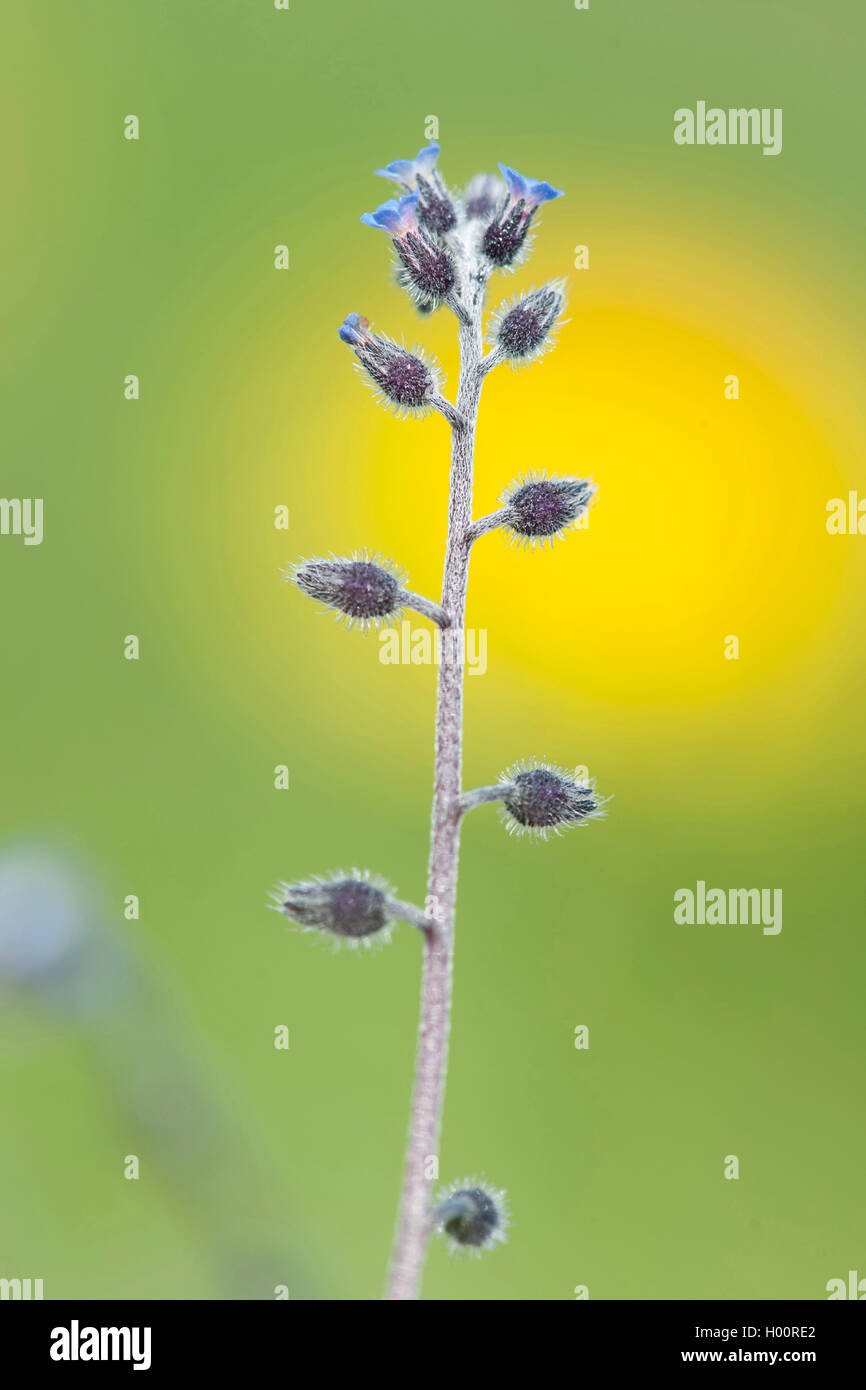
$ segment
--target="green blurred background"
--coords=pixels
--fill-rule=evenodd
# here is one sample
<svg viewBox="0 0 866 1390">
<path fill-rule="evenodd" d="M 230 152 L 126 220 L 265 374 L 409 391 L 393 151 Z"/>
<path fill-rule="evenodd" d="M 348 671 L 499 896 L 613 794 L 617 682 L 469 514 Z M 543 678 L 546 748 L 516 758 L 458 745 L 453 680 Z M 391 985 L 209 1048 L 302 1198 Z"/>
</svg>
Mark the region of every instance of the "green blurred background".
<svg viewBox="0 0 866 1390">
<path fill-rule="evenodd" d="M 6 991 L 0 1028 L 0 1276 L 44 1277 L 46 1297 L 221 1297 L 224 1252 L 273 1242 L 258 1296 L 378 1298 L 396 1214 L 414 1047 L 421 952 L 410 928 L 374 957 L 329 954 L 263 908 L 273 881 L 355 864 L 383 872 L 404 896 L 423 899 L 432 762 L 433 670 L 380 664 L 376 637 L 342 633 L 278 578 L 296 556 L 368 545 L 398 559 L 421 592 L 438 592 L 447 490 L 447 430 L 441 419 L 397 423 L 370 401 L 334 331 L 349 309 L 436 352 L 456 383 L 453 320 L 419 323 L 389 277 L 387 242 L 357 220 L 390 193 L 372 170 L 425 144 L 425 120 L 438 118 L 444 175 L 457 186 L 500 159 L 567 190 L 545 213 L 532 263 L 492 287 L 492 301 L 554 274 L 570 274 L 572 315 L 555 355 L 525 375 L 500 371 L 485 387 L 477 455 L 477 512 L 526 467 L 592 474 L 601 490 L 588 527 L 553 552 L 520 553 L 487 536 L 474 555 L 468 623 L 488 631 L 488 671 L 467 681 L 465 785 L 477 785 L 527 753 L 587 766 L 611 801 L 608 819 L 544 846 L 509 840 L 489 807 L 468 819 L 463 840 L 452 1057 L 441 1160 L 442 1180 L 484 1172 L 509 1191 L 515 1224 L 508 1245 L 476 1264 L 431 1251 L 423 1293 L 437 1299 L 569 1299 L 582 1283 L 593 1299 L 824 1298 L 827 1279 L 866 1269 L 863 1190 L 863 537 L 827 535 L 826 501 L 866 487 L 863 453 L 862 7 L 853 4 L 606 0 L 407 5 L 254 0 L 46 3 L 9 11 L 3 23 L 4 236 L 3 495 L 45 498 L 44 544 L 3 536 L 2 827 L 6 856 L 34 843 L 85 867 L 109 941 L 151 981 L 155 1004 L 111 984 L 84 1026 L 56 989 Z M 784 149 L 675 147 L 672 112 L 697 102 L 784 108 Z M 672 894 L 700 878 L 714 886 L 783 888 L 784 930 L 675 926 Z M 209 1139 L 176 1088 L 185 1068 L 214 1123 Z M 123 1082 L 135 1073 L 150 1099 L 136 1106 Z M 123 920 L 124 897 L 140 895 L 141 920 Z M 122 1177 L 127 1153 L 141 1156 L 140 1181 Z M 139 635 L 140 661 L 123 660 L 124 636 Z M 590 270 L 572 270 L 576 245 L 590 247 Z M 290 246 L 290 270 L 273 269 L 276 244 Z M 740 376 L 740 400 L 723 399 L 726 374 Z M 272 525 L 277 505 L 291 508 L 289 534 Z M 123 399 L 128 373 L 140 375 L 141 399 Z M 292 786 L 275 791 L 273 767 L 286 763 Z M 740 1157 L 739 1181 L 722 1178 L 727 1154 Z M 141 121 L 139 142 L 122 138 L 127 114 Z M 589 1051 L 573 1048 L 576 1025 L 589 1025 Z"/>
</svg>

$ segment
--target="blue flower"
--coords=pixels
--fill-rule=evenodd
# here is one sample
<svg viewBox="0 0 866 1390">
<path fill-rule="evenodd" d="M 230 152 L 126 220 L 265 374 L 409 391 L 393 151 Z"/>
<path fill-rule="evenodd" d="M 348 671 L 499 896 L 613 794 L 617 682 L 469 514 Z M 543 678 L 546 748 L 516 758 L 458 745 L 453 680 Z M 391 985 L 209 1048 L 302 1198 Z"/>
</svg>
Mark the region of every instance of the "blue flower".
<svg viewBox="0 0 866 1390">
<path fill-rule="evenodd" d="M 361 221 L 366 224 L 384 230 L 391 238 L 399 261 L 398 278 L 419 306 L 426 310 L 435 307 L 453 291 L 456 281 L 456 269 L 449 252 L 421 227 L 422 211 L 419 207 L 419 190 L 397 199 L 388 200 L 373 212 L 362 214 Z"/>
<path fill-rule="evenodd" d="M 416 212 L 419 195 L 417 191 L 396 199 L 391 199 L 382 204 L 372 213 L 364 213 L 360 219 L 364 224 L 384 230 L 394 239 L 405 236 L 416 227 Z"/>
<path fill-rule="evenodd" d="M 526 178 L 509 166 L 500 163 L 499 167 L 505 180 L 509 195 L 512 201 L 522 200 L 529 209 L 534 209 L 542 203 L 563 195 L 563 191 L 556 189 L 549 183 Z"/>
<path fill-rule="evenodd" d="M 507 200 L 484 231 L 481 248 L 490 262 L 501 269 L 507 269 L 517 263 L 523 251 L 530 225 L 540 205 L 562 195 L 562 191 L 545 182 L 526 178 L 508 165 L 499 164 L 507 189 Z"/>
<path fill-rule="evenodd" d="M 338 330 L 339 337 L 345 342 L 352 346 L 356 346 L 369 336 L 367 332 L 370 320 L 352 311 L 346 318 Z"/>
<path fill-rule="evenodd" d="M 426 147 L 421 149 L 414 160 L 394 160 L 383 169 L 376 169 L 375 174 L 390 179 L 410 191 L 416 188 L 418 177 L 428 180 L 434 171 L 440 150 L 439 143 L 433 142 Z"/>
</svg>

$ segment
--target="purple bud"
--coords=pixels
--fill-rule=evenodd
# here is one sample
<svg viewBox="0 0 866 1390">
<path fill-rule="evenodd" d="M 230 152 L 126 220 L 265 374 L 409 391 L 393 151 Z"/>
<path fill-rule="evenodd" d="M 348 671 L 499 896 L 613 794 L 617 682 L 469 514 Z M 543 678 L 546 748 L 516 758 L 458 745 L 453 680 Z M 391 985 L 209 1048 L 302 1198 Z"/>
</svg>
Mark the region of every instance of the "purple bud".
<svg viewBox="0 0 866 1390">
<path fill-rule="evenodd" d="M 453 218 L 449 225 L 457 222 L 442 183 L 434 185 L 422 176 L 414 177 L 415 189 L 398 200 L 389 200 L 371 213 L 363 214 L 361 220 L 367 224 L 385 230 L 391 237 L 398 259 L 398 279 L 418 304 L 424 307 L 435 307 L 449 294 L 456 284 L 456 269 L 450 254 L 423 228 L 425 223 L 432 231 L 445 230 L 449 215 Z M 422 185 L 427 194 L 427 203 L 422 206 Z M 388 177 L 395 177 L 394 173 L 383 172 Z M 397 161 L 401 165 L 411 162 Z"/>
<path fill-rule="evenodd" d="M 433 375 L 427 363 L 421 358 L 402 348 L 394 348 L 383 351 L 380 346 L 375 350 L 358 355 L 370 377 L 387 401 L 407 411 L 417 411 L 428 405 L 435 392 Z"/>
<path fill-rule="evenodd" d="M 591 784 L 581 782 L 555 765 L 533 759 L 515 766 L 501 775 L 500 782 L 505 789 L 503 794 L 504 818 L 510 833 L 523 834 L 545 839 L 552 833 L 558 834 L 582 821 L 600 815 L 602 803 Z"/>
<path fill-rule="evenodd" d="M 418 220 L 424 227 L 435 235 L 444 235 L 456 226 L 457 218 L 453 203 L 440 179 L 435 174 L 429 181 L 420 174 L 417 178 L 417 185 L 419 192 L 419 200 L 417 212 Z"/>
<path fill-rule="evenodd" d="M 364 628 L 395 620 L 401 611 L 401 598 L 404 576 L 389 562 L 363 552 L 347 558 L 316 558 L 301 562 L 284 573 L 284 578 L 293 582 L 307 595 L 329 606 L 348 620 L 348 625 L 357 624 Z"/>
<path fill-rule="evenodd" d="M 482 240 L 482 250 L 493 265 L 500 268 L 505 268 L 513 265 L 524 244 L 535 209 L 527 210 L 524 200 L 519 200 L 515 205 L 508 206 L 492 220 L 486 228 Z"/>
<path fill-rule="evenodd" d="M 416 348 L 411 351 L 387 337 L 371 331 L 368 320 L 356 314 L 349 314 L 339 330 L 339 336 L 353 348 L 361 367 L 376 388 L 378 399 L 400 415 L 426 412 L 441 390 L 442 380 L 437 364 Z"/>
<path fill-rule="evenodd" d="M 505 268 L 514 264 L 523 247 L 531 223 L 537 209 L 542 203 L 563 195 L 561 191 L 546 182 L 526 178 L 507 165 L 499 164 L 507 187 L 507 196 L 503 205 L 493 218 L 485 230 L 482 242 L 482 250 L 494 266 Z"/>
<path fill-rule="evenodd" d="M 509 513 L 508 524 L 515 538 L 529 544 L 559 539 L 586 511 L 597 491 L 591 479 L 531 473 L 510 486 L 502 495 L 501 502 Z"/>
<path fill-rule="evenodd" d="M 477 1254 L 484 1249 L 489 1249 L 505 1239 L 509 1223 L 504 1192 L 495 1189 L 485 1182 L 463 1180 L 454 1184 L 440 1195 L 434 1214 L 437 1227 L 448 1239 L 454 1250 L 467 1250 Z"/>
<path fill-rule="evenodd" d="M 565 281 L 558 280 L 519 295 L 516 299 L 507 300 L 492 318 L 489 336 L 493 344 L 501 355 L 512 360 L 513 365 L 525 364 L 541 357 L 554 343 L 553 331 L 565 307 Z"/>
<path fill-rule="evenodd" d="M 436 307 L 456 286 L 456 269 L 449 252 L 422 232 L 410 231 L 407 235 L 393 240 L 399 263 L 398 280 L 421 307 Z"/>
<path fill-rule="evenodd" d="M 408 195 L 417 194 L 415 213 L 418 222 L 435 235 L 442 235 L 453 229 L 457 220 L 454 206 L 436 167 L 440 149 L 435 141 L 423 148 L 413 160 L 396 159 L 375 173 L 393 181 Z"/>
<path fill-rule="evenodd" d="M 386 931 L 390 923 L 389 900 L 384 885 L 355 869 L 350 875 L 336 875 L 329 879 L 315 879 L 279 885 L 273 894 L 273 906 L 284 915 L 308 930 L 322 931 L 351 942 L 357 942 Z"/>
</svg>

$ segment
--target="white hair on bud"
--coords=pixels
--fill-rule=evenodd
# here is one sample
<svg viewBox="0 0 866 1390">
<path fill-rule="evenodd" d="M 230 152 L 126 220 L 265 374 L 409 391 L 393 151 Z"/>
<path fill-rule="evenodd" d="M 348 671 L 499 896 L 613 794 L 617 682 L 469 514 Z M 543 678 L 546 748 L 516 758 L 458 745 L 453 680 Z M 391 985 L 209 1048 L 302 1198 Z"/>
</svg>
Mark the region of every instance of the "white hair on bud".
<svg viewBox="0 0 866 1390">
<path fill-rule="evenodd" d="M 440 1191 L 436 1199 L 433 1215 L 436 1228 L 444 1237 L 452 1253 L 480 1257 L 483 1251 L 492 1249 L 507 1239 L 507 1232 L 511 1224 L 506 1191 L 493 1186 L 483 1174 L 480 1178 L 465 1178 L 454 1181 Z"/>
</svg>

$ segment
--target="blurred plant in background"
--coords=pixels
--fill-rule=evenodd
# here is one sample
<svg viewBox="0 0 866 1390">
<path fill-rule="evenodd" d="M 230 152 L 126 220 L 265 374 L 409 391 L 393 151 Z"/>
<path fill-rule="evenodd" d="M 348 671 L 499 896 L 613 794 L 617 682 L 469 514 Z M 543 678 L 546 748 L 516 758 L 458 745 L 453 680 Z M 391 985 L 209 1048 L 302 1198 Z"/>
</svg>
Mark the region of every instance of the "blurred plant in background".
<svg viewBox="0 0 866 1390">
<path fill-rule="evenodd" d="M 139 1159 L 143 1172 L 162 1183 L 213 1273 L 220 1298 L 265 1299 L 313 1296 L 308 1276 L 294 1254 L 294 1232 L 287 1212 L 274 1221 L 272 1178 L 236 1120 L 214 1095 L 157 969 L 106 923 L 93 875 L 85 873 L 71 858 L 43 844 L 7 848 L 0 855 L 0 997 L 14 995 L 51 1015 L 83 1051 L 96 1082 L 112 1107 L 112 1126 L 119 1139 L 117 1173 L 128 1150 Z"/>
</svg>

